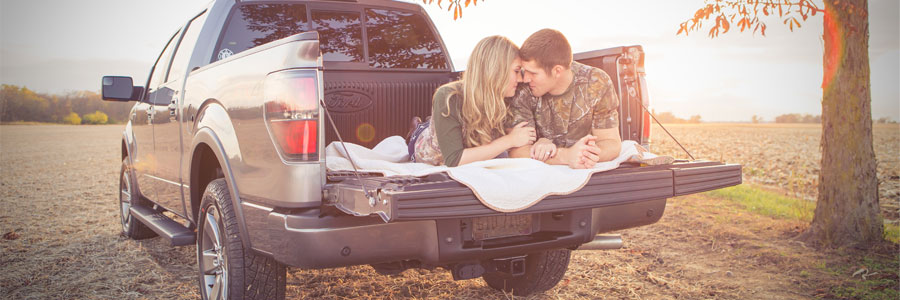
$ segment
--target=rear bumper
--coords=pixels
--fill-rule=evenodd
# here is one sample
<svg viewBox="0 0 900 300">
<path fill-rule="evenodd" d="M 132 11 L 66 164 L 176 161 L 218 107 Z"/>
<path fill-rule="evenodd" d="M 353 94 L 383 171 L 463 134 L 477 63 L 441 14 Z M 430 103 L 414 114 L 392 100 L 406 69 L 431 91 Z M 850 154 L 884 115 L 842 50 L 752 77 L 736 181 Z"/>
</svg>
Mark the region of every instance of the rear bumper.
<svg viewBox="0 0 900 300">
<path fill-rule="evenodd" d="M 574 248 L 593 239 L 598 233 L 650 224 L 659 220 L 665 207 L 666 199 L 656 199 L 597 208 L 534 214 L 534 233 L 528 236 L 482 241 L 473 240 L 471 232 L 471 218 L 408 221 L 385 223 L 378 217 L 356 217 L 343 215 L 321 216 L 322 212 L 317 210 L 289 213 L 275 211 L 258 205 L 244 204 L 244 209 L 253 249 L 289 266 L 315 269 L 411 260 L 430 265 L 443 266 L 455 263 L 513 256 L 559 248 Z"/>
</svg>

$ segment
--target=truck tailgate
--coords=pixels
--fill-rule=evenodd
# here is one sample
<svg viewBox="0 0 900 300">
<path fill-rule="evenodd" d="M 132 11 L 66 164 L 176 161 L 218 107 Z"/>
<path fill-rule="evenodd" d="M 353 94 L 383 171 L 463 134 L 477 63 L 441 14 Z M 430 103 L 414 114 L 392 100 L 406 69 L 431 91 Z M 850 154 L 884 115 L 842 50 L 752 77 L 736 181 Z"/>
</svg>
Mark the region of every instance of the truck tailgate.
<svg viewBox="0 0 900 300">
<path fill-rule="evenodd" d="M 439 219 L 548 212 L 601 207 L 691 194 L 741 184 L 741 165 L 707 161 L 693 161 L 660 166 L 640 166 L 626 163 L 614 170 L 594 174 L 583 188 L 570 194 L 548 196 L 533 206 L 515 213 L 501 213 L 484 206 L 469 188 L 452 179 L 444 172 L 423 177 L 400 176 L 384 177 L 375 174 L 360 174 L 360 179 L 350 172 L 329 172 L 323 199 L 327 205 L 332 205 L 347 213 L 360 216 L 379 215 L 387 222 L 397 221 Z M 368 193 L 368 198 L 363 191 L 363 185 Z"/>
</svg>

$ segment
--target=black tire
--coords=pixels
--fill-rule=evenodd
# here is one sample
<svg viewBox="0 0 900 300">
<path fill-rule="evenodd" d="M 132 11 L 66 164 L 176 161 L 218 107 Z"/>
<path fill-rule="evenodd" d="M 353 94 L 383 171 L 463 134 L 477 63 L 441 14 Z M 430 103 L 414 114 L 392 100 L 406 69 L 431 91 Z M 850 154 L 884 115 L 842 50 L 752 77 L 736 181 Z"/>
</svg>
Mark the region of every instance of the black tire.
<svg viewBox="0 0 900 300">
<path fill-rule="evenodd" d="M 286 277 L 286 270 L 285 266 L 268 257 L 256 255 L 242 244 L 237 220 L 229 191 L 225 180 L 220 178 L 210 182 L 204 192 L 198 218 L 197 248 L 198 270 L 201 299 L 285 299 Z"/>
<path fill-rule="evenodd" d="M 127 156 L 122 162 L 120 173 L 120 186 L 119 201 L 120 223 L 122 226 L 123 234 L 128 237 L 136 240 L 149 238 L 157 236 L 155 232 L 143 223 L 132 216 L 129 211 L 131 206 L 150 206 L 151 204 L 143 200 L 139 195 L 139 191 L 130 166 Z"/>
<path fill-rule="evenodd" d="M 482 278 L 491 288 L 507 292 L 511 292 L 516 296 L 526 296 L 534 293 L 543 292 L 552 289 L 563 277 L 568 267 L 572 250 L 566 249 L 557 249 L 528 255 L 526 258 L 526 265 L 525 274 L 520 276 L 512 276 L 507 273 L 495 272 L 483 273 Z"/>
</svg>

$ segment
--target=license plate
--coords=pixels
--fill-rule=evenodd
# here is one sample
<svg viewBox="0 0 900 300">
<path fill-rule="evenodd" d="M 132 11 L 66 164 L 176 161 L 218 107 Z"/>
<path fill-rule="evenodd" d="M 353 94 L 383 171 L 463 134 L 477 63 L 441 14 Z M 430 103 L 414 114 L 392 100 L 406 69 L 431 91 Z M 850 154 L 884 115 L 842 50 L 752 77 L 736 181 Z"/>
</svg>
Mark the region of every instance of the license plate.
<svg viewBox="0 0 900 300">
<path fill-rule="evenodd" d="M 527 235 L 532 233 L 532 215 L 526 215 L 502 216 L 478 217 L 473 219 L 473 225 L 472 232 L 474 240 L 481 240 L 512 236 Z"/>
</svg>

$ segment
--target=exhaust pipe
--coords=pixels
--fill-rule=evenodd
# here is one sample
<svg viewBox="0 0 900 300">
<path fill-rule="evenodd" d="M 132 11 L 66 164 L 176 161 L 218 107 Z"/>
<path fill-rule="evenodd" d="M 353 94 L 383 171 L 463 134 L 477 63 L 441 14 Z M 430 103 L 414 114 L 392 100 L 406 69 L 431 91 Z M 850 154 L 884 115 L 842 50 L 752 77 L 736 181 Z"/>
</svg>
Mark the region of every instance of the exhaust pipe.
<svg viewBox="0 0 900 300">
<path fill-rule="evenodd" d="M 620 235 L 597 235 L 592 241 L 581 245 L 575 250 L 605 250 L 620 249 L 623 245 L 623 241 Z"/>
</svg>

